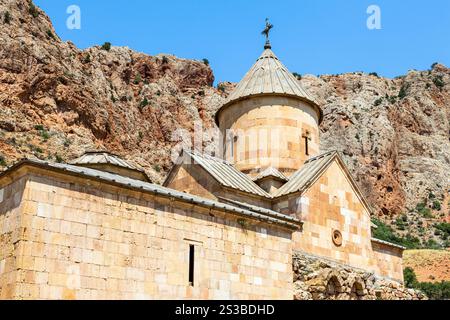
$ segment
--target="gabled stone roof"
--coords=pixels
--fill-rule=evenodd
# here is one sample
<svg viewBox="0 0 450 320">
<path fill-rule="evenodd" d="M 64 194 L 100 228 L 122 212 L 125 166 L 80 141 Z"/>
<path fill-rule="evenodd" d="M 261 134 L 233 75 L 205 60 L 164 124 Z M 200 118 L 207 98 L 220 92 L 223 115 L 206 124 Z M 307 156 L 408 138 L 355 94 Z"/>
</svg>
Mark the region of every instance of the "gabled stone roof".
<svg viewBox="0 0 450 320">
<path fill-rule="evenodd" d="M 143 172 L 142 169 L 135 166 L 116 155 L 105 151 L 88 151 L 80 157 L 70 162 L 70 164 L 75 165 L 79 165 L 84 166 L 100 164 L 108 164 L 124 168 L 131 170 L 135 170 Z"/>
<path fill-rule="evenodd" d="M 316 181 L 315 179 L 323 170 L 334 158 L 337 154 L 336 150 L 318 156 L 310 159 L 304 163 L 301 169 L 296 172 L 291 176 L 289 181 L 279 189 L 277 191 L 274 195 L 274 197 L 278 197 L 289 194 L 303 191 Z"/>
<path fill-rule="evenodd" d="M 285 182 L 289 181 L 289 179 L 278 170 L 277 169 L 272 167 L 269 167 L 263 171 L 257 176 L 252 180 L 256 182 L 268 177 L 272 177 Z"/>
<path fill-rule="evenodd" d="M 196 152 L 183 151 L 193 159 L 194 163 L 198 164 L 219 182 L 221 185 L 248 193 L 268 198 L 272 197 L 262 189 L 245 174 L 238 170 L 230 163 L 224 160 L 214 157 Z"/>
<path fill-rule="evenodd" d="M 31 166 L 79 177 L 95 179 L 107 183 L 144 192 L 149 192 L 163 197 L 170 198 L 217 210 L 223 210 L 252 219 L 254 219 L 269 223 L 280 225 L 293 230 L 299 229 L 302 225 L 301 221 L 296 218 L 254 206 L 245 208 L 240 207 L 211 200 L 197 196 L 185 193 L 158 185 L 143 181 L 134 179 L 116 174 L 79 166 L 60 163 L 47 162 L 40 160 L 25 159 L 10 167 L 5 171 L 0 173 L 0 179 L 23 166 Z"/>
<path fill-rule="evenodd" d="M 275 192 L 272 198 L 279 198 L 283 196 L 299 192 L 303 193 L 313 185 L 320 177 L 335 159 L 339 164 L 362 203 L 370 214 L 373 210 L 365 198 L 357 183 L 353 178 L 346 165 L 337 151 L 331 151 L 313 158 L 312 158 L 305 162 L 301 169 L 296 172 L 290 177 L 288 182 Z"/>
</svg>

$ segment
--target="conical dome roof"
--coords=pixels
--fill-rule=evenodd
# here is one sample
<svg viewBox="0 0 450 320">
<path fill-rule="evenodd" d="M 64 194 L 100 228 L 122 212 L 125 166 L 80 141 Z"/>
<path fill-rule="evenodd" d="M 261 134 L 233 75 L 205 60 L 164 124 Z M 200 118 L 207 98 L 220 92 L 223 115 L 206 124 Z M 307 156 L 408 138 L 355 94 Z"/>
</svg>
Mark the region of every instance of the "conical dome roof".
<svg viewBox="0 0 450 320">
<path fill-rule="evenodd" d="M 317 108 L 320 114 L 320 118 L 322 118 L 322 112 L 311 96 L 301 85 L 297 79 L 281 62 L 270 48 L 266 48 L 263 53 L 230 95 L 227 101 L 221 109 L 237 101 L 260 95 L 277 95 L 294 97 L 305 101 L 311 104 Z M 216 119 L 220 111 L 216 113 Z"/>
</svg>

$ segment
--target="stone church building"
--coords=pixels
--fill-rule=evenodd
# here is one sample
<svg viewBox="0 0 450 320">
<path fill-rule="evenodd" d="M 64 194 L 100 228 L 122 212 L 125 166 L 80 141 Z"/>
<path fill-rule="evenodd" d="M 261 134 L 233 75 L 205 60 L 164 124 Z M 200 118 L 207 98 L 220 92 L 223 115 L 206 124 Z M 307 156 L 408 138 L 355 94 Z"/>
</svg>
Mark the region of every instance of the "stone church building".
<svg viewBox="0 0 450 320">
<path fill-rule="evenodd" d="M 265 50 L 216 115 L 216 121 L 224 137 L 223 154 L 213 156 L 187 150 L 181 153 L 163 186 L 152 184 L 144 172 L 115 155 L 105 152 L 89 152 L 67 165 L 36 160 L 23 160 L 0 174 L 0 299 L 280 299 L 363 298 L 384 297 L 384 282 L 391 288 L 402 291 L 402 247 L 375 239 L 371 236 L 371 209 L 337 151 L 321 153 L 319 146 L 319 125 L 323 117 L 322 110 L 266 44 Z"/>
</svg>

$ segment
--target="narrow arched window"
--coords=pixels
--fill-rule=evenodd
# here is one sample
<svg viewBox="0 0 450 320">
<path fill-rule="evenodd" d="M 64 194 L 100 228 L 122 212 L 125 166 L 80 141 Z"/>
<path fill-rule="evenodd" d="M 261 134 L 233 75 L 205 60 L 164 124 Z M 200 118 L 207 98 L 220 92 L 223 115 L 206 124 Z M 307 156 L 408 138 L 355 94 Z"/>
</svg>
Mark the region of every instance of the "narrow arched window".
<svg viewBox="0 0 450 320">
<path fill-rule="evenodd" d="M 306 156 L 308 156 L 310 155 L 309 148 L 309 142 L 311 139 L 310 133 L 311 132 L 307 131 L 306 132 L 302 137 L 304 141 L 304 151 Z"/>
</svg>

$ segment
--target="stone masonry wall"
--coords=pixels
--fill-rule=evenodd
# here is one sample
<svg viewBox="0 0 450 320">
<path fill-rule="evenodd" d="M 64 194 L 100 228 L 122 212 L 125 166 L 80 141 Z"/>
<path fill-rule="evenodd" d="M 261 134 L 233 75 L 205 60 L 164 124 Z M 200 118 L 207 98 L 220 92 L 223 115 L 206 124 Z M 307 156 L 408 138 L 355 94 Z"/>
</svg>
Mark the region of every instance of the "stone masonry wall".
<svg viewBox="0 0 450 320">
<path fill-rule="evenodd" d="M 30 299 L 293 299 L 291 231 L 250 220 L 246 220 L 225 213 L 176 202 L 149 194 L 117 187 L 93 180 L 30 168 L 25 177 L 28 181 L 20 203 L 23 211 L 13 211 L 17 218 L 0 219 L 0 230 L 7 230 L 13 223 L 22 229 L 18 240 L 21 250 L 12 254 L 12 242 L 2 235 L 2 247 L 8 248 L 8 256 L 17 258 L 16 276 L 0 275 L 0 287 L 16 286 L 8 295 L 2 292 L 3 298 Z M 194 286 L 189 285 L 189 245 L 195 246 L 195 263 Z M 3 256 L 0 263 L 5 264 Z"/>
<path fill-rule="evenodd" d="M 395 248 L 373 244 L 372 240 L 370 215 L 338 162 L 334 161 L 316 182 L 301 196 L 294 194 L 286 199 L 286 201 L 278 203 L 275 209 L 287 214 L 293 213 L 304 223 L 302 232 L 295 232 L 293 236 L 293 248 L 296 250 L 327 258 L 344 264 L 366 269 L 374 272 L 380 276 L 402 281 L 403 276 L 401 252 Z M 336 231 L 341 233 L 343 242 L 339 245 L 333 242 L 333 234 Z"/>
<path fill-rule="evenodd" d="M 406 289 L 401 283 L 376 276 L 372 273 L 354 268 L 329 260 L 309 255 L 299 252 L 295 252 L 293 258 L 294 282 L 294 299 L 297 300 L 426 300 L 426 296 L 420 292 L 410 289 Z"/>
<path fill-rule="evenodd" d="M 226 137 L 226 129 L 232 129 L 237 138 L 236 142 L 231 143 L 233 139 L 227 139 L 227 151 L 224 158 L 234 164 L 237 169 L 255 176 L 258 170 L 272 166 L 289 176 L 300 168 L 308 158 L 319 154 L 319 139 L 318 116 L 315 110 L 306 103 L 287 97 L 253 97 L 255 98 L 240 101 L 224 109 L 220 114 L 220 130 Z M 305 142 L 303 136 L 310 136 L 308 156 L 305 152 Z M 233 145 L 234 152 L 230 152 Z"/>
<path fill-rule="evenodd" d="M 21 202 L 26 183 L 26 179 L 19 179 L 7 186 L 0 186 L 0 300 L 13 298 L 16 287 L 16 280 L 18 276 L 18 267 L 20 252 L 20 222 L 22 214 L 22 209 Z"/>
</svg>

